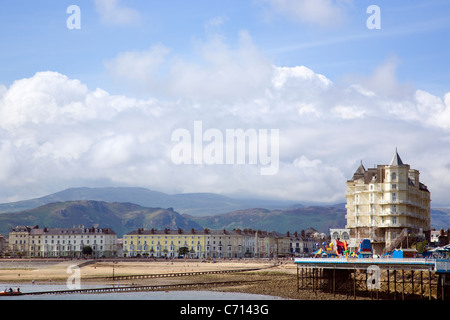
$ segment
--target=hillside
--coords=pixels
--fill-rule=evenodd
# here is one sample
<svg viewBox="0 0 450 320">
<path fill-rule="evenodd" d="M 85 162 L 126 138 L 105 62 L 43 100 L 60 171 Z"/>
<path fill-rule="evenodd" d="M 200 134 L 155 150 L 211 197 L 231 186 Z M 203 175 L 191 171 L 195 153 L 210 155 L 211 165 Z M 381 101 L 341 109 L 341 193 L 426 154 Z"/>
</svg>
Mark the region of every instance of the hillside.
<svg viewBox="0 0 450 320">
<path fill-rule="evenodd" d="M 40 198 L 12 203 L 0 204 L 0 234 L 8 234 L 11 227 L 19 225 L 55 227 L 71 227 L 75 225 L 92 226 L 96 224 L 113 229 L 119 236 L 139 228 L 174 229 L 181 228 L 186 230 L 207 228 L 216 229 L 250 228 L 283 233 L 287 231 L 298 231 L 312 227 L 320 232 L 328 233 L 330 228 L 344 228 L 346 224 L 345 217 L 346 212 L 345 204 L 307 206 L 267 200 L 258 200 L 234 199 L 220 195 L 204 193 L 170 195 L 142 188 L 77 188 L 66 190 Z M 438 230 L 442 228 L 447 229 L 450 225 L 450 208 L 431 209 L 431 227 Z"/>
<path fill-rule="evenodd" d="M 237 210 L 258 207 L 262 207 L 270 209 L 281 209 L 291 207 L 291 202 L 264 200 L 242 199 L 236 199 L 220 195 L 208 193 L 199 193 L 179 194 L 171 195 L 143 188 L 117 187 L 109 187 L 105 188 L 71 188 L 46 196 L 29 200 L 0 204 L 0 213 L 18 212 L 35 208 L 48 204 L 56 202 L 90 200 L 109 202 L 120 202 L 133 203 L 144 207 L 157 208 L 166 208 L 170 207 L 180 213 L 184 213 L 196 216 L 205 216 L 215 214 L 225 213 Z"/>
<path fill-rule="evenodd" d="M 284 232 L 289 231 L 298 231 L 312 227 L 321 232 L 329 233 L 329 228 L 342 228 L 346 225 L 345 217 L 346 211 L 335 206 L 311 206 L 308 207 L 284 210 L 251 209 L 234 211 L 234 212 L 206 217 L 195 217 L 183 215 L 198 224 L 213 229 L 219 229 L 248 228 L 272 231 Z"/>
<path fill-rule="evenodd" d="M 172 229 L 182 228 L 183 229 L 201 229 L 201 226 L 190 220 L 183 217 L 172 209 L 150 208 L 146 208 L 135 204 L 127 203 L 110 203 L 95 201 L 71 201 L 67 202 L 58 202 L 45 205 L 34 209 L 11 213 L 4 213 L 0 215 L 0 234 L 9 234 L 10 228 L 18 225 L 39 226 L 52 228 L 57 227 L 72 227 L 75 225 L 84 225 L 88 227 L 96 225 L 113 229 L 119 236 L 142 227 L 148 229 L 154 228 L 159 229 L 167 228 Z"/>
<path fill-rule="evenodd" d="M 431 209 L 431 228 L 435 228 L 436 230 L 440 230 L 441 228 L 445 229 L 450 228 L 450 209 L 448 208 L 437 208 L 435 209 Z"/>
</svg>

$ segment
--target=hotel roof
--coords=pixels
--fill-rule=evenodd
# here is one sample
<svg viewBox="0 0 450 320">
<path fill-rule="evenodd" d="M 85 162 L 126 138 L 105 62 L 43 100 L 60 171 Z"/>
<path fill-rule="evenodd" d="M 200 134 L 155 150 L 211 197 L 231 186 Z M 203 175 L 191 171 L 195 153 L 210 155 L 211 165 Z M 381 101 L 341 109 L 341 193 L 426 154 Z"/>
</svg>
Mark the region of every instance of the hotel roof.
<svg viewBox="0 0 450 320">
<path fill-rule="evenodd" d="M 390 166 L 397 166 L 404 165 L 404 164 L 401 159 L 397 151 L 397 150 L 396 148 L 395 154 L 390 164 Z"/>
</svg>

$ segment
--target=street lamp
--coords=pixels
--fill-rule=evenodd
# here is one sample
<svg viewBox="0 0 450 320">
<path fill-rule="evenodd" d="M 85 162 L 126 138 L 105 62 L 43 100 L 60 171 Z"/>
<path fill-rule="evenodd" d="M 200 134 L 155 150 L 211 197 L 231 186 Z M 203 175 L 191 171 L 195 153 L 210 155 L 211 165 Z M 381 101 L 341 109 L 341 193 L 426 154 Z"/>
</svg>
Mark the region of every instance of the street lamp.
<svg viewBox="0 0 450 320">
<path fill-rule="evenodd" d="M 113 275 L 112 276 L 114 281 L 115 273 L 115 265 L 117 262 L 113 260 Z"/>
</svg>

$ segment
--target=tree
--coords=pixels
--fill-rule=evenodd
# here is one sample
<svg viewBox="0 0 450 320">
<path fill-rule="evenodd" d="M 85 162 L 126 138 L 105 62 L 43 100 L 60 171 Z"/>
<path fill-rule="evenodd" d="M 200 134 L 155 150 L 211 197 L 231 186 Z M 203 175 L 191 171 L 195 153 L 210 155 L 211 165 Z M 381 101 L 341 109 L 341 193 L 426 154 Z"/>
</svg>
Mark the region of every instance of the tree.
<svg viewBox="0 0 450 320">
<path fill-rule="evenodd" d="M 90 255 L 88 256 L 92 255 L 93 251 L 91 247 L 89 246 L 84 246 L 82 250 L 82 254 L 85 255 Z"/>
<path fill-rule="evenodd" d="M 189 252 L 189 251 L 188 247 L 180 247 L 178 251 L 179 256 L 184 256 L 188 254 Z"/>
<path fill-rule="evenodd" d="M 416 249 L 418 253 L 424 253 L 422 252 L 426 251 L 426 246 L 428 245 L 428 241 L 426 240 L 416 243 Z"/>
</svg>

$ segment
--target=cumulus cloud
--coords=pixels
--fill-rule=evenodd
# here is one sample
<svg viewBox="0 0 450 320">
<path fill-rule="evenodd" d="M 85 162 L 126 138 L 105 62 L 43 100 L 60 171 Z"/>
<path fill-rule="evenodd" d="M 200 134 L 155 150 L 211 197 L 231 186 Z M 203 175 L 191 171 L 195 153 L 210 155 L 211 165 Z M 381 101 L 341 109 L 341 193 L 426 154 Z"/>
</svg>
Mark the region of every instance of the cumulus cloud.
<svg viewBox="0 0 450 320">
<path fill-rule="evenodd" d="M 396 70 L 399 64 L 399 59 L 395 56 L 389 56 L 385 61 L 375 68 L 372 74 L 368 77 L 359 77 L 353 81 L 358 81 L 359 87 L 360 89 L 364 88 L 368 94 L 376 94 L 377 96 L 386 97 L 394 100 L 398 98 L 402 99 L 406 96 L 413 94 L 414 90 L 413 86 L 407 83 L 399 83 Z"/>
<path fill-rule="evenodd" d="M 109 74 L 122 85 L 125 84 L 129 84 L 133 88 L 141 90 L 145 90 L 149 88 L 158 88 L 161 78 L 159 74 L 161 66 L 163 65 L 170 51 L 170 49 L 160 44 L 152 46 L 148 51 L 130 51 L 121 53 L 116 57 L 105 62 L 105 66 Z"/>
<path fill-rule="evenodd" d="M 118 83 L 132 83 L 134 88 L 139 88 L 172 98 L 181 98 L 193 100 L 234 100 L 251 96 L 255 97 L 267 86 L 267 82 L 271 81 L 272 66 L 269 62 L 259 51 L 253 43 L 252 39 L 248 32 L 242 30 L 238 36 L 238 44 L 234 49 L 220 36 L 214 33 L 205 41 L 198 40 L 193 43 L 193 53 L 195 57 L 189 60 L 179 58 L 175 54 L 170 55 L 171 49 L 162 45 L 156 45 L 145 51 L 124 52 L 105 63 L 107 69 Z"/>
<path fill-rule="evenodd" d="M 450 92 L 442 98 L 421 90 L 412 89 L 398 81 L 391 61 L 381 63 L 371 76 L 354 78 L 348 83 L 334 82 L 304 66 L 287 67 L 271 65 L 253 43 L 249 34 L 244 32 L 239 35 L 238 45 L 231 47 L 223 38 L 212 37 L 193 46 L 197 55 L 191 59 L 179 57 L 164 45 L 156 45 L 143 52 L 128 52 L 118 55 L 106 64 L 111 74 L 123 78 L 132 86 L 142 85 L 130 81 L 135 77 L 145 84 L 151 94 L 162 93 L 162 97 L 143 99 L 111 94 L 100 88 L 89 88 L 80 81 L 55 72 L 39 72 L 29 78 L 18 80 L 8 87 L 0 86 L 0 177 L 3 200 L 14 198 L 21 191 L 24 197 L 41 195 L 74 186 L 122 185 L 139 186 L 170 193 L 185 192 L 213 192 L 243 196 L 326 202 L 345 201 L 345 181 L 350 178 L 362 159 L 366 166 L 389 163 L 396 146 L 405 162 L 421 171 L 421 179 L 431 188 L 434 204 L 444 200 L 449 187 L 438 180 L 450 170 L 447 161 L 435 161 L 429 166 L 435 153 L 442 159 L 450 159 Z M 180 128 L 188 131 L 192 143 L 200 141 L 202 148 L 211 143 L 202 135 L 209 129 L 224 133 L 229 129 L 279 130 L 279 171 L 273 175 L 261 176 L 261 166 L 247 163 L 218 165 L 203 163 L 194 165 L 176 164 L 171 159 L 173 131 Z M 389 78 L 393 86 L 406 89 L 399 94 L 379 85 L 385 77 Z M 194 121 L 203 121 L 203 132 L 194 133 Z M 435 184 L 440 190 L 433 193 Z"/>
</svg>

